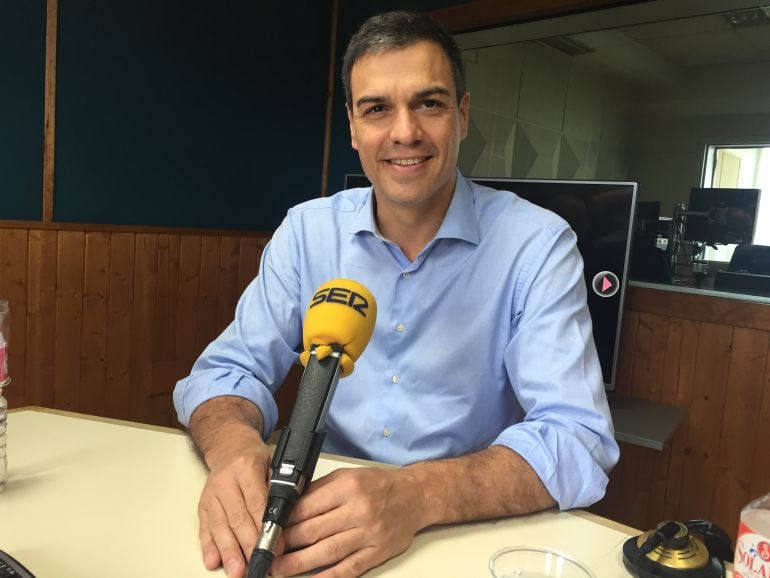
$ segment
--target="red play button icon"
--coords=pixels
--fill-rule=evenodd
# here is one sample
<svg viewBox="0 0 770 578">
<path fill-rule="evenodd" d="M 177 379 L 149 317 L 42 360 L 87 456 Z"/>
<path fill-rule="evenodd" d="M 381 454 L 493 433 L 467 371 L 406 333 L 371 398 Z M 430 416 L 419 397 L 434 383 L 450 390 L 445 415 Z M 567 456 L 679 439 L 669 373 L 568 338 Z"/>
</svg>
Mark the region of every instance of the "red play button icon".
<svg viewBox="0 0 770 578">
<path fill-rule="evenodd" d="M 592 283 L 593 290 L 599 297 L 612 297 L 617 293 L 620 287 L 620 283 L 618 277 L 610 271 L 601 271 L 594 276 Z"/>
</svg>

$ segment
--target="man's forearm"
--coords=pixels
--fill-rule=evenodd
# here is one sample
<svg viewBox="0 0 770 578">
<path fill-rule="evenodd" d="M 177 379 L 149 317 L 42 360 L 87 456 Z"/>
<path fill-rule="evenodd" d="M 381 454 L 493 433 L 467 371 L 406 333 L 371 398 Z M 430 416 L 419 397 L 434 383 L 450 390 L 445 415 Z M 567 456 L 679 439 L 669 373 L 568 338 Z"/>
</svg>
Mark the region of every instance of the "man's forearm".
<svg viewBox="0 0 770 578">
<path fill-rule="evenodd" d="M 479 452 L 458 458 L 417 463 L 402 469 L 404 474 L 410 476 L 410 481 L 420 488 L 422 507 L 423 527 L 530 513 L 553 507 L 556 503 L 531 467 L 520 455 L 506 447 L 496 445 Z"/>
<path fill-rule="evenodd" d="M 255 404 L 244 398 L 236 396 L 222 396 L 211 399 L 197 408 L 191 416 L 189 428 L 190 435 L 199 453 L 211 468 L 210 455 L 227 438 L 231 436 L 255 436 L 261 438 L 263 426 L 263 420 L 261 412 Z"/>
</svg>

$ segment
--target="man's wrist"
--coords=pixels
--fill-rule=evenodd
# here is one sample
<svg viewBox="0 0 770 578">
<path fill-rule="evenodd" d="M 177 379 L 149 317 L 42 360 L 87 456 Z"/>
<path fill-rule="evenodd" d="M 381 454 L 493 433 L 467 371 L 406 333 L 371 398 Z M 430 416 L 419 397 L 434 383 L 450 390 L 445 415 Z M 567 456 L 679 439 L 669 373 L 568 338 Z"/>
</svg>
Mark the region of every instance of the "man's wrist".
<svg viewBox="0 0 770 578">
<path fill-rule="evenodd" d="M 255 404 L 244 398 L 233 396 L 221 396 L 207 401 L 196 408 L 191 417 L 189 431 L 198 452 L 210 468 L 220 450 L 224 451 L 234 444 L 234 440 L 241 438 L 247 443 L 262 443 L 262 435 L 261 431 L 263 426 L 262 414 Z"/>
<path fill-rule="evenodd" d="M 411 490 L 414 501 L 413 509 L 418 527 L 418 531 L 442 523 L 446 516 L 443 510 L 444 505 L 439 496 L 440 489 L 436 485 L 436 476 L 431 467 L 432 462 L 421 462 L 397 470 L 401 478 L 401 482 L 408 485 Z"/>
</svg>

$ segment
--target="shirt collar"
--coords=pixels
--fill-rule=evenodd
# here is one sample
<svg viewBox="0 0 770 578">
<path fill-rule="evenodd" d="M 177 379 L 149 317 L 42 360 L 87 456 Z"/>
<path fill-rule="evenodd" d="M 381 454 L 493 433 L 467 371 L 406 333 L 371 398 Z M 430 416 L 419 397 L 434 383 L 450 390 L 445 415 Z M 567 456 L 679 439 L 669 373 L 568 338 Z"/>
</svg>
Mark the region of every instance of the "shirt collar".
<svg viewBox="0 0 770 578">
<path fill-rule="evenodd" d="M 479 244 L 479 232 L 472 187 L 469 181 L 457 169 L 456 174 L 456 185 L 451 202 L 441 226 L 434 239 L 449 238 L 454 238 L 467 241 L 475 244 Z M 370 186 L 365 203 L 360 207 L 352 223 L 351 233 L 369 232 L 376 236 L 381 237 L 376 225 L 374 217 L 374 199 L 373 190 Z"/>
</svg>

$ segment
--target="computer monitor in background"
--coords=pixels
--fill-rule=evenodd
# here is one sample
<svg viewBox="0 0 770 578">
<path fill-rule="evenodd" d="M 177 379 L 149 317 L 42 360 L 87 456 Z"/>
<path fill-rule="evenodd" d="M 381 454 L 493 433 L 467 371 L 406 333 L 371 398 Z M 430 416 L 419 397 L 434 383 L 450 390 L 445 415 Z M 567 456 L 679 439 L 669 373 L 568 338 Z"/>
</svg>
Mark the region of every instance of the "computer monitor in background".
<svg viewBox="0 0 770 578">
<path fill-rule="evenodd" d="M 673 274 L 671 258 L 669 250 L 671 232 L 671 221 L 660 221 L 660 201 L 638 201 L 636 207 L 629 274 L 633 280 L 668 284 L 672 282 Z"/>
<path fill-rule="evenodd" d="M 636 232 L 644 232 L 651 231 L 657 233 L 659 229 L 660 205 L 660 201 L 638 201 L 636 205 L 634 224 L 634 228 Z"/>
<path fill-rule="evenodd" d="M 751 243 L 754 235 L 760 190 L 744 188 L 707 188 L 693 187 L 690 192 L 683 237 L 686 240 L 705 243 L 710 245 Z"/>
<path fill-rule="evenodd" d="M 584 261 L 584 274 L 588 296 L 588 306 L 592 317 L 594 338 L 599 356 L 606 390 L 614 390 L 626 284 L 637 188 L 637 184 L 632 182 L 585 181 L 473 178 L 475 182 L 483 186 L 511 191 L 531 202 L 557 213 L 568 222 L 577 235 L 577 245 Z M 371 183 L 362 175 L 346 175 L 345 188 L 366 187 Z"/>
</svg>

